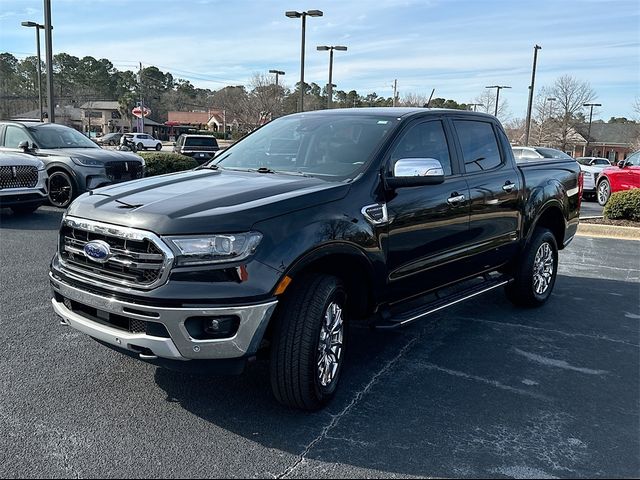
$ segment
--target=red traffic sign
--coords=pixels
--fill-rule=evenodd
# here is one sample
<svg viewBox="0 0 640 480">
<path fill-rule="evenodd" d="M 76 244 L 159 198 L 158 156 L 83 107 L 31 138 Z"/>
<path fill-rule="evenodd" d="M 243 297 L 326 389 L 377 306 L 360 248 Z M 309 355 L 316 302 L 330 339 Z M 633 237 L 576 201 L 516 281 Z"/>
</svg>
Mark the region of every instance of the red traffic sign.
<svg viewBox="0 0 640 480">
<path fill-rule="evenodd" d="M 135 117 L 140 118 L 142 118 L 143 113 L 141 108 L 138 106 L 132 109 L 132 113 Z M 144 116 L 147 117 L 151 114 L 151 110 L 147 107 L 144 107 Z"/>
</svg>

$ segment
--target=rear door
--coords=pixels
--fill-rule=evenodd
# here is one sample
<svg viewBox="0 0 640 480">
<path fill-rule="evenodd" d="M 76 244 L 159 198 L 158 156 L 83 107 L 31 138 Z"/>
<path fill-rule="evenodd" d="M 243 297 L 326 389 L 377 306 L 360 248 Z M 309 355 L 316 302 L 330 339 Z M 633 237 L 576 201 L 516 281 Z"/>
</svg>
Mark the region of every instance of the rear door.
<svg viewBox="0 0 640 480">
<path fill-rule="evenodd" d="M 391 172 L 396 161 L 402 158 L 434 158 L 440 161 L 445 171 L 445 180 L 443 184 L 396 189 L 392 197 L 387 201 L 388 219 L 388 239 L 387 258 L 389 295 L 391 299 L 404 298 L 456 280 L 466 275 L 463 265 L 468 234 L 469 208 L 467 184 L 461 172 L 453 144 L 450 139 L 451 132 L 442 118 L 415 120 L 403 130 L 391 148 L 387 161 L 387 167 Z"/>
<path fill-rule="evenodd" d="M 450 120 L 456 135 L 456 147 L 461 158 L 470 195 L 470 219 L 468 237 L 470 245 L 470 268 L 476 272 L 492 269 L 506 262 L 515 254 L 521 217 L 520 208 L 520 192 L 523 187 L 520 173 L 515 164 L 508 141 L 501 128 L 488 118 L 469 119 L 469 117 L 454 117 Z"/>
</svg>

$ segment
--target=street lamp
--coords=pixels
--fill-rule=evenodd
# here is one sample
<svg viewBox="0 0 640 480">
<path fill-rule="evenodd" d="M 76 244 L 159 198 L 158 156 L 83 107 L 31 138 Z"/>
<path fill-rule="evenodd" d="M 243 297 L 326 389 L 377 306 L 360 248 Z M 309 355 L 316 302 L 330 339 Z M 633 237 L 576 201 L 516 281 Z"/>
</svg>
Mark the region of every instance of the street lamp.
<svg viewBox="0 0 640 480">
<path fill-rule="evenodd" d="M 323 12 L 319 10 L 310 10 L 305 12 L 289 11 L 285 12 L 285 15 L 289 18 L 302 18 L 302 30 L 301 53 L 301 64 L 300 87 L 300 98 L 299 111 L 303 112 L 304 96 L 304 70 L 305 48 L 305 40 L 306 18 L 308 16 L 315 17 L 319 17 L 323 16 Z"/>
<path fill-rule="evenodd" d="M 285 75 L 285 72 L 283 71 L 272 69 L 268 71 L 270 72 L 269 73 L 275 74 L 275 85 L 278 86 L 278 79 L 279 75 Z"/>
<path fill-rule="evenodd" d="M 327 95 L 328 93 L 327 108 L 329 109 L 331 108 L 333 87 L 332 78 L 333 54 L 334 50 L 341 51 L 346 51 L 348 47 L 344 46 L 317 46 L 317 51 L 330 51 L 329 74 L 329 79 L 328 88 Z"/>
<path fill-rule="evenodd" d="M 542 116 L 540 124 L 539 135 L 539 142 L 541 146 L 542 144 L 542 138 L 543 138 L 542 134 L 543 132 L 544 118 L 546 103 L 549 102 L 550 104 L 549 115 L 549 119 L 551 119 L 553 110 L 553 102 L 557 100 L 557 98 L 553 97 L 547 97 L 545 100 L 542 110 Z"/>
<path fill-rule="evenodd" d="M 590 108 L 589 125 L 588 130 L 587 139 L 585 147 L 583 154 L 585 156 L 587 156 L 587 150 L 589 146 L 590 138 L 590 134 L 592 122 L 592 118 L 593 108 L 597 106 L 597 107 L 602 106 L 601 104 L 591 103 L 586 103 L 582 105 Z"/>
<path fill-rule="evenodd" d="M 535 45 L 534 48 L 534 55 L 532 73 L 532 77 L 531 84 L 529 88 L 529 97 L 527 113 L 525 135 L 525 146 L 529 145 L 530 128 L 531 120 L 532 109 L 534 90 L 535 78 L 537 59 L 537 53 L 542 47 Z"/>
<path fill-rule="evenodd" d="M 35 22 L 29 21 L 24 21 L 20 24 L 25 27 L 35 28 L 36 34 L 37 58 L 38 65 L 37 68 L 38 97 L 39 113 L 39 117 L 41 122 L 43 121 L 42 98 L 41 68 L 40 36 L 39 34 L 40 30 L 45 28 L 44 25 L 39 24 Z"/>
<path fill-rule="evenodd" d="M 499 101 L 499 94 L 501 89 L 509 89 L 513 87 L 507 86 L 503 86 L 495 85 L 493 86 L 486 86 L 485 88 L 489 89 L 496 88 L 497 92 L 496 93 L 496 98 L 495 111 L 494 116 L 496 116 L 497 117 Z"/>
</svg>

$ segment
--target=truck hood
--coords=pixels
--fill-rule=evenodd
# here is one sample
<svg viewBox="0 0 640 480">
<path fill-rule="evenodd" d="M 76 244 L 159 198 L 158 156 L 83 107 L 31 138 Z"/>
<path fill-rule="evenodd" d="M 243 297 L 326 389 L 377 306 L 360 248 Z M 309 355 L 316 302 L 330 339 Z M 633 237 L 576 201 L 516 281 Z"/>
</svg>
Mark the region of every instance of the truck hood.
<svg viewBox="0 0 640 480">
<path fill-rule="evenodd" d="M 100 161 L 106 163 L 114 161 L 136 161 L 141 162 L 142 158 L 132 152 L 114 150 L 110 150 L 99 148 L 65 148 L 61 149 L 38 149 L 37 154 L 44 162 L 55 161 L 57 156 L 67 158 L 73 157 L 78 158 L 88 158 Z"/>
<path fill-rule="evenodd" d="M 349 184 L 338 182 L 328 182 L 315 178 L 290 175 L 203 169 L 142 179 L 101 188 L 78 197 L 67 210 L 68 215 L 119 225 L 152 231 L 160 235 L 227 233 L 248 231 L 256 222 L 288 213 L 337 200 L 345 196 L 349 189 Z"/>
</svg>

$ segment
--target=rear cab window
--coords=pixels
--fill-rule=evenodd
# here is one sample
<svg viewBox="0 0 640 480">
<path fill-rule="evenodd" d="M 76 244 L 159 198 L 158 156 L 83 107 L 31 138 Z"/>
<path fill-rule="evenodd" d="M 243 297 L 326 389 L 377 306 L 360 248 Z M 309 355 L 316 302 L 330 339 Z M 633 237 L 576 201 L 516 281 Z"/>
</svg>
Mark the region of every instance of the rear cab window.
<svg viewBox="0 0 640 480">
<path fill-rule="evenodd" d="M 492 170 L 501 166 L 503 161 L 495 132 L 492 123 L 484 121 L 472 120 L 453 120 L 454 127 L 462 150 L 466 173 L 471 173 Z"/>
<path fill-rule="evenodd" d="M 213 137 L 187 137 L 184 141 L 185 147 L 197 147 L 216 148 L 218 147 L 217 140 Z"/>
</svg>

